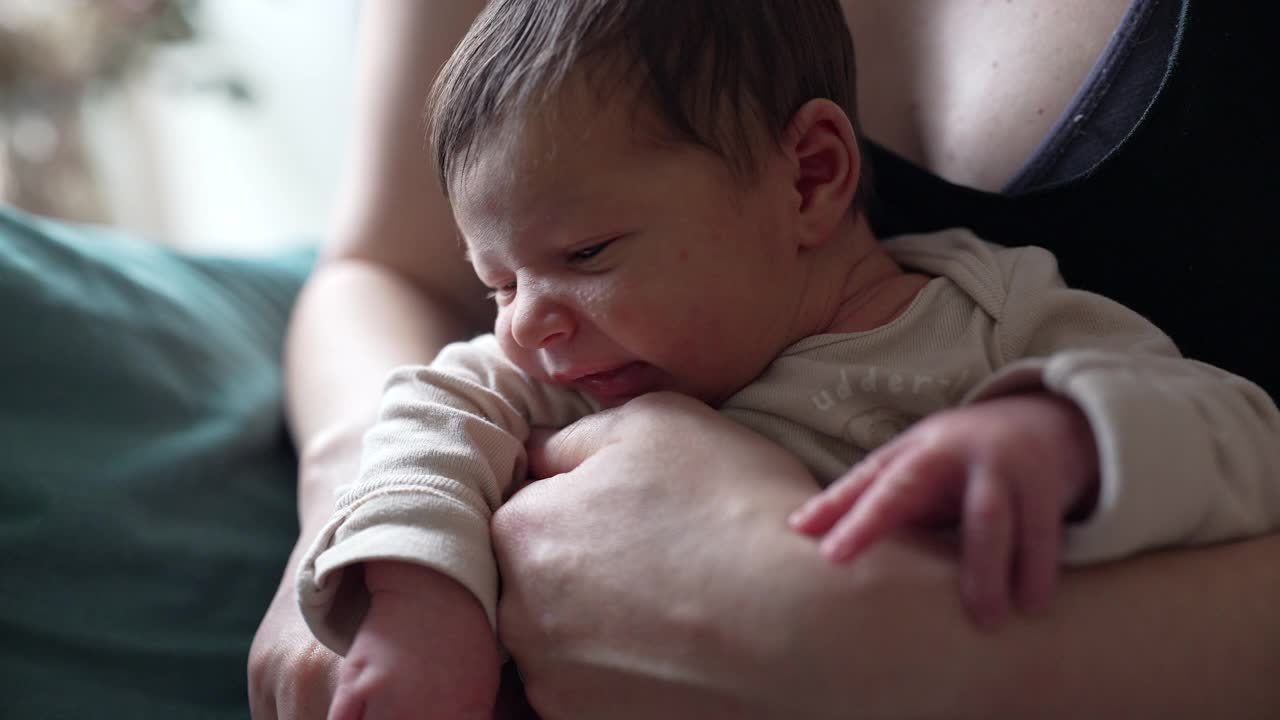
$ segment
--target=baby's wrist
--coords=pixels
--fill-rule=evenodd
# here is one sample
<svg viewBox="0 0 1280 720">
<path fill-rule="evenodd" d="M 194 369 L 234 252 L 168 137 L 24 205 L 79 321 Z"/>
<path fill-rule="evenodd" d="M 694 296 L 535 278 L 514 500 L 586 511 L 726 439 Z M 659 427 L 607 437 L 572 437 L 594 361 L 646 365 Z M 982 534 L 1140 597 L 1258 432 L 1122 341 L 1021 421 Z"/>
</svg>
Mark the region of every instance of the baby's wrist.
<svg viewBox="0 0 1280 720">
<path fill-rule="evenodd" d="M 366 589 L 373 598 L 394 595 L 412 597 L 438 597 L 452 595 L 471 598 L 470 592 L 456 580 L 436 570 L 412 562 L 391 560 L 365 562 L 363 566 Z"/>
<path fill-rule="evenodd" d="M 1073 503 L 1069 505 L 1064 515 L 1064 521 L 1068 523 L 1078 523 L 1087 520 L 1096 508 L 1099 494 L 1099 481 L 1095 472 L 1092 479 L 1085 483 Z"/>
<path fill-rule="evenodd" d="M 1064 514 L 1066 522 L 1081 522 L 1094 512 L 1098 500 L 1100 479 L 1100 457 L 1092 426 L 1082 409 L 1070 398 L 1057 395 L 1049 395 L 1063 411 L 1065 426 L 1064 433 L 1068 439 L 1068 445 L 1072 450 L 1071 456 L 1078 464 L 1071 476 L 1077 478 L 1077 484 L 1071 490 Z"/>
</svg>

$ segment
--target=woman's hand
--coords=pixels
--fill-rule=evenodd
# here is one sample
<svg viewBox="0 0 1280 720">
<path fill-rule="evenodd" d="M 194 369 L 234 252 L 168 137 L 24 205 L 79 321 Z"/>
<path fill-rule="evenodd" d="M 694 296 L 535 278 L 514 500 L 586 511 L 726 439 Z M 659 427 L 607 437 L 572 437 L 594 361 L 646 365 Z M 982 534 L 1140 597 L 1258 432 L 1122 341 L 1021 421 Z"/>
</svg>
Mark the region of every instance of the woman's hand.
<svg viewBox="0 0 1280 720">
<path fill-rule="evenodd" d="M 363 424 L 350 424 L 345 429 L 320 436 L 299 458 L 299 512 L 301 533 L 282 576 L 281 583 L 256 633 L 250 648 L 248 674 L 250 709 L 253 720 L 323 720 L 327 715 L 338 679 L 341 658 L 315 639 L 302 616 L 297 602 L 295 577 L 299 563 L 320 528 L 332 512 L 335 486 L 356 475 Z"/>
<path fill-rule="evenodd" d="M 340 658 L 316 640 L 302 618 L 291 582 L 296 561 L 291 558 L 286 577 L 259 626 L 250 649 L 248 671 L 250 711 L 254 720 L 322 720 L 326 717 L 337 680 Z"/>
<path fill-rule="evenodd" d="M 889 604 L 901 609 L 905 618 L 936 617 L 937 633 L 970 632 L 953 593 L 918 593 L 922 575 L 932 578 L 928 587 L 955 587 L 949 558 L 891 541 L 870 550 L 858 568 L 838 568 L 823 560 L 812 541 L 787 530 L 786 514 L 818 489 L 806 469 L 788 453 L 688 397 L 648 395 L 531 444 L 531 469 L 540 480 L 519 491 L 494 517 L 493 536 L 504 585 L 499 612 L 499 634 L 520 668 L 531 703 L 544 718 L 815 718 L 848 716 L 839 699 L 866 694 L 861 706 L 874 718 L 886 676 L 906 687 L 915 672 L 944 675 L 936 660 L 888 652 L 866 653 L 857 642 L 876 639 L 862 627 L 876 614 L 859 610 L 859 593 L 869 579 L 894 574 L 912 582 L 879 581 L 867 607 Z M 929 693 L 914 692 L 886 701 L 903 717 L 937 704 L 941 709 L 967 676 L 962 668 Z M 935 633 L 927 622 L 918 632 Z M 841 617 L 839 629 L 826 619 Z"/>
<path fill-rule="evenodd" d="M 543 718 L 651 718 L 678 706 L 689 718 L 753 717 L 725 687 L 739 656 L 761 653 L 754 645 L 781 641 L 766 631 L 758 637 L 713 637 L 705 611 L 724 605 L 724 599 L 687 593 L 694 575 L 716 576 L 698 545 L 723 532 L 725 524 L 780 525 L 783 513 L 766 516 L 722 483 L 705 483 L 701 480 L 743 472 L 742 484 L 757 485 L 768 476 L 782 494 L 803 498 L 815 489 L 805 470 L 789 456 L 748 431 L 723 421 L 707 407 L 681 396 L 644 396 L 621 408 L 594 415 L 550 437 L 530 441 L 531 475 L 546 478 L 524 488 L 496 513 L 491 529 L 503 583 L 499 617 L 500 638 L 519 666 L 530 702 Z M 739 584 L 724 574 L 701 589 L 713 596 Z M 743 543 L 734 552 L 749 555 L 753 548 Z"/>
</svg>

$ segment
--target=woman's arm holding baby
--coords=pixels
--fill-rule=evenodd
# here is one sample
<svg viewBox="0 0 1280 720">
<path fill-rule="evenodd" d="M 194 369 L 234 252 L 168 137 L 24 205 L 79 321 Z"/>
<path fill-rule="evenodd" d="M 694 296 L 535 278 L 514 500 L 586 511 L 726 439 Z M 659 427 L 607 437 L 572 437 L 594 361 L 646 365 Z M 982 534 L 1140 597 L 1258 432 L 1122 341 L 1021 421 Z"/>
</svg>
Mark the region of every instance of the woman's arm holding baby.
<svg viewBox="0 0 1280 720">
<path fill-rule="evenodd" d="M 323 718 L 337 677 L 338 658 L 314 639 L 301 619 L 294 593 L 294 577 L 303 553 L 333 511 L 335 486 L 355 479 L 362 433 L 373 421 L 380 396 L 378 390 L 391 368 L 408 362 L 428 362 L 443 345 L 489 325 L 492 309 L 457 247 L 453 223 L 424 146 L 423 102 L 434 75 L 483 4 L 482 0 L 435 2 L 420 0 L 378 0 L 363 12 L 352 149 L 337 214 L 324 255 L 298 302 L 287 341 L 286 374 L 290 428 L 300 452 L 299 503 L 300 535 L 278 591 L 256 634 L 249 658 L 250 703 L 255 718 Z"/>
<path fill-rule="evenodd" d="M 992 634 L 975 629 L 958 600 L 956 560 L 938 546 L 908 536 L 875 546 L 855 567 L 833 568 L 810 541 L 789 531 L 785 516 L 816 490 L 807 473 L 781 450 L 696 403 L 660 396 L 586 419 L 544 445 L 533 457 L 543 474 L 566 473 L 534 484 L 513 498 L 495 517 L 495 542 L 507 586 L 500 612 L 501 635 L 519 663 L 532 703 L 548 717 L 620 718 L 1181 717 L 1271 718 L 1280 713 L 1280 617 L 1272 611 L 1280 593 L 1280 538 L 1274 537 L 1210 549 L 1164 554 L 1068 573 L 1050 612 L 1011 621 Z"/>
</svg>

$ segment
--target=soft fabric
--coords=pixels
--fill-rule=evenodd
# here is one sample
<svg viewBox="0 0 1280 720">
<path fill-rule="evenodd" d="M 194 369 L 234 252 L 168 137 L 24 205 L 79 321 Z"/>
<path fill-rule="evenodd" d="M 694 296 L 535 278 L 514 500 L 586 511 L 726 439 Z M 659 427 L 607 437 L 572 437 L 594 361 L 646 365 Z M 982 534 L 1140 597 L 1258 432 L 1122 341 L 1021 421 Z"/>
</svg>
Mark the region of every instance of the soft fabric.
<svg viewBox="0 0 1280 720">
<path fill-rule="evenodd" d="M 288 311 L 313 258 L 307 251 L 257 261 L 186 256 L 97 228 L 66 225 L 0 207 L 0 588 L 0 714 L 7 718 L 247 719 L 246 658 L 253 631 L 275 589 L 296 533 L 295 460 L 283 426 L 278 355 Z"/>
<path fill-rule="evenodd" d="M 889 239 L 883 245 L 900 264 L 935 276 L 900 316 L 875 330 L 805 337 L 787 348 L 759 378 L 727 399 L 721 412 L 791 451 L 824 486 L 919 419 L 948 408 L 996 396 L 1046 389 L 1074 400 L 1089 420 L 1100 454 L 1100 493 L 1095 512 L 1065 533 L 1064 561 L 1072 565 L 1111 560 L 1148 548 L 1200 544 L 1255 535 L 1280 527 L 1280 443 L 1280 412 L 1262 388 L 1211 366 L 1181 358 L 1167 336 L 1133 311 L 1098 295 L 1065 287 L 1052 255 L 1037 247 L 1004 248 L 983 243 L 967 230 L 955 230 Z M 348 649 L 366 604 L 357 583 L 344 584 L 345 569 L 373 559 L 397 559 L 441 571 L 472 591 L 494 621 L 499 577 L 489 542 L 488 519 L 526 472 L 525 443 L 532 427 L 564 427 L 600 406 L 576 388 L 537 382 L 506 359 L 493 335 L 448 346 L 431 365 L 400 368 L 387 382 L 378 422 L 367 436 L 359 481 L 340 495 L 333 518 L 318 536 L 299 569 L 300 608 L 318 638 L 342 654 Z"/>
</svg>

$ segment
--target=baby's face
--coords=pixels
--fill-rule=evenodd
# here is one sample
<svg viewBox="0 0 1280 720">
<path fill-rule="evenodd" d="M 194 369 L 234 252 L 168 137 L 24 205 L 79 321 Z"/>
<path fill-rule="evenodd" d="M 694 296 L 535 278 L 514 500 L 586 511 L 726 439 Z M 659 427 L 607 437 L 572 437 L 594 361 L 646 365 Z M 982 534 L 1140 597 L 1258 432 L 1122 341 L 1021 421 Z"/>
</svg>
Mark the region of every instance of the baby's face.
<svg viewBox="0 0 1280 720">
<path fill-rule="evenodd" d="M 732 176 L 719 157 L 685 145 L 661 148 L 635 140 L 636 115 L 622 102 L 611 108 L 575 108 L 568 102 L 552 123 L 540 116 L 517 127 L 501 128 L 481 140 L 473 166 L 453 182 L 452 205 L 476 273 L 492 291 L 498 310 L 495 333 L 510 360 L 537 379 L 573 386 L 612 406 L 653 390 L 674 390 L 717 404 L 757 376 L 784 346 L 795 340 L 795 249 L 789 249 L 790 219 L 799 200 L 788 177 L 773 160 L 750 185 Z"/>
</svg>

